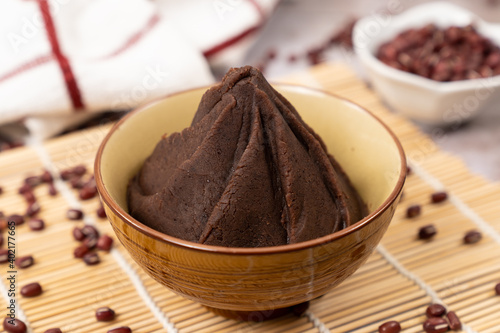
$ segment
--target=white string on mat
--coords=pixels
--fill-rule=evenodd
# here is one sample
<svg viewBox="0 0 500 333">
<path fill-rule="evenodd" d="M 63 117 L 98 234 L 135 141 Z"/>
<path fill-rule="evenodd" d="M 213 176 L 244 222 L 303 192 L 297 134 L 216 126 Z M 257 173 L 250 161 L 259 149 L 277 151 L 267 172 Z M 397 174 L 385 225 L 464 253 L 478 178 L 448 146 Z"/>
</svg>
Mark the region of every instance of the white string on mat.
<svg viewBox="0 0 500 333">
<path fill-rule="evenodd" d="M 149 309 L 168 333 L 178 333 L 178 331 L 169 319 L 156 304 L 144 285 L 138 274 L 118 250 L 112 249 L 110 253 L 119 265 L 125 272 L 134 286 L 137 292 Z M 36 152 L 46 170 L 55 176 L 57 172 L 48 153 L 42 143 L 36 139 L 29 139 L 26 143 Z M 54 177 L 54 182 L 56 187 L 60 192 L 71 207 L 77 209 L 82 209 L 81 203 L 80 203 L 67 184 L 58 177 Z M 97 226 L 95 220 L 90 216 L 86 214 L 84 216 L 84 223 Z"/>
<path fill-rule="evenodd" d="M 314 315 L 310 310 L 306 310 L 305 314 L 311 323 L 312 322 L 314 326 L 315 329 L 316 327 L 319 331 L 319 333 L 330 333 L 330 331 L 321 320 Z"/>
<path fill-rule="evenodd" d="M 460 199 L 451 193 L 448 193 L 448 198 L 449 202 L 453 204 L 456 208 L 473 222 L 484 233 L 488 235 L 495 241 L 500 245 L 500 234 L 498 231 L 482 218 L 472 209 Z M 434 177 L 416 163 L 411 163 L 411 168 L 414 172 L 416 174 L 427 183 L 436 190 L 441 190 L 445 188 L 443 184 L 436 178 Z"/>
</svg>

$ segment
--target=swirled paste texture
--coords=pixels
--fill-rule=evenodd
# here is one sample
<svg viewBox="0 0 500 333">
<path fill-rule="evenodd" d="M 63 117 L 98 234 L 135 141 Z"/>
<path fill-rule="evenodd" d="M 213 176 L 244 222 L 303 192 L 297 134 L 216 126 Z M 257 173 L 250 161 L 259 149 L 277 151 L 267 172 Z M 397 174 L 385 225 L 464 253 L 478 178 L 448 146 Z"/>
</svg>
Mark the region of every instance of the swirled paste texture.
<svg viewBox="0 0 500 333">
<path fill-rule="evenodd" d="M 130 214 L 143 223 L 163 233 L 196 243 L 233 247 L 257 247 L 290 244 L 317 238 L 340 230 L 365 217 L 365 206 L 339 164 L 328 153 L 322 140 L 301 118 L 293 106 L 271 86 L 257 69 L 247 66 L 231 69 L 219 84 L 209 89 L 204 95 L 190 127 L 162 138 L 137 174 L 128 185 L 128 201 Z"/>
</svg>

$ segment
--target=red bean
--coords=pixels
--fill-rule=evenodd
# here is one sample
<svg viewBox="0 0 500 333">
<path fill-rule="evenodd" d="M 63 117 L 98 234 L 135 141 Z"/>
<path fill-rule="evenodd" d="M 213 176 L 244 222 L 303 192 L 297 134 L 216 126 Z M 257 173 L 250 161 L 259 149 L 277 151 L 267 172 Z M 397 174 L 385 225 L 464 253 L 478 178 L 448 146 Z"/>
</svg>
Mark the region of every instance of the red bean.
<svg viewBox="0 0 500 333">
<path fill-rule="evenodd" d="M 80 199 L 83 200 L 88 200 L 95 197 L 97 194 L 97 190 L 96 186 L 85 186 L 80 190 L 79 195 Z"/>
<path fill-rule="evenodd" d="M 0 187 L 0 195 L 4 193 L 2 192 L 4 192 L 2 187 Z"/>
<path fill-rule="evenodd" d="M 74 173 L 70 170 L 62 170 L 60 173 L 60 178 L 66 181 L 73 177 L 74 175 Z"/>
<path fill-rule="evenodd" d="M 45 170 L 40 177 L 41 181 L 45 183 L 52 183 L 53 181 L 53 177 L 51 173 L 49 171 Z"/>
<path fill-rule="evenodd" d="M 11 319 L 10 317 L 6 317 L 3 322 L 3 327 L 6 332 L 11 333 L 24 333 L 28 330 L 24 322 L 16 318 L 17 319 Z"/>
<path fill-rule="evenodd" d="M 439 192 L 436 192 L 431 195 L 431 202 L 434 203 L 439 203 L 445 201 L 448 197 L 447 193 L 443 191 Z"/>
<path fill-rule="evenodd" d="M 46 333 L 62 333 L 61 329 L 57 328 L 53 328 L 49 329 L 43 332 Z"/>
<path fill-rule="evenodd" d="M 398 333 L 401 331 L 401 327 L 399 322 L 395 321 L 389 321 L 379 326 L 378 331 L 380 333 Z"/>
<path fill-rule="evenodd" d="M 29 228 L 34 231 L 39 231 L 44 229 L 45 227 L 45 221 L 39 218 L 29 219 L 28 224 Z"/>
<path fill-rule="evenodd" d="M 87 247 L 89 249 L 94 249 L 97 245 L 98 239 L 92 236 L 88 237 L 86 237 L 83 242 L 83 245 Z"/>
<path fill-rule="evenodd" d="M 106 213 L 104 207 L 101 205 L 97 210 L 96 212 L 98 217 L 101 218 L 106 218 Z"/>
<path fill-rule="evenodd" d="M 108 251 L 110 250 L 113 244 L 113 240 L 110 236 L 106 235 L 101 235 L 103 236 L 100 236 L 97 242 L 97 247 L 99 250 Z"/>
<path fill-rule="evenodd" d="M 406 215 L 409 218 L 413 218 L 419 216 L 421 213 L 421 206 L 417 204 L 416 205 L 412 205 L 407 208 Z"/>
<path fill-rule="evenodd" d="M 33 189 L 32 188 L 30 185 L 25 183 L 26 184 L 23 184 L 18 190 L 18 192 L 19 194 L 23 194 L 27 192 L 32 192 Z"/>
<path fill-rule="evenodd" d="M 32 187 L 32 188 L 37 186 L 43 182 L 39 176 L 30 176 L 28 177 L 24 179 L 24 183 L 30 185 L 28 186 Z"/>
<path fill-rule="evenodd" d="M 77 209 L 69 209 L 67 212 L 67 218 L 71 220 L 81 220 L 83 217 L 83 213 L 81 210 Z"/>
<path fill-rule="evenodd" d="M 81 229 L 81 230 L 85 237 L 92 237 L 97 239 L 99 236 L 99 232 L 94 226 L 87 224 Z"/>
<path fill-rule="evenodd" d="M 42 294 L 42 289 L 41 285 L 37 282 L 36 282 L 25 285 L 21 289 L 21 295 L 25 297 L 34 297 L 38 296 Z"/>
<path fill-rule="evenodd" d="M 437 234 L 437 231 L 434 225 L 428 225 L 420 228 L 418 234 L 418 238 L 423 240 L 427 240 L 432 238 L 433 237 Z"/>
<path fill-rule="evenodd" d="M 9 257 L 9 250 L 7 249 L 0 249 L 0 264 L 5 263 L 8 261 Z"/>
<path fill-rule="evenodd" d="M 454 311 L 451 311 L 447 313 L 446 317 L 447 317 L 450 329 L 457 331 L 457 330 L 461 330 L 462 326 L 460 319 L 458 317 Z"/>
<path fill-rule="evenodd" d="M 82 189 L 84 187 L 84 183 L 80 176 L 73 176 L 69 181 L 72 188 L 77 189 Z"/>
<path fill-rule="evenodd" d="M 132 333 L 132 331 L 129 327 L 125 326 L 121 326 L 123 327 L 119 327 L 108 330 L 107 333 Z"/>
<path fill-rule="evenodd" d="M 97 308 L 95 315 L 97 320 L 100 321 L 111 321 L 115 319 L 115 311 L 108 307 L 102 307 L 98 309 Z"/>
<path fill-rule="evenodd" d="M 78 227 L 75 227 L 72 232 L 74 239 L 78 241 L 83 241 L 85 238 L 86 237 L 84 233 L 83 235 L 82 229 Z"/>
<path fill-rule="evenodd" d="M 107 333 L 132 333 L 132 330 L 127 326 L 122 326 L 120 327 L 116 327 L 109 330 L 108 331 Z"/>
<path fill-rule="evenodd" d="M 85 174 L 87 170 L 85 166 L 86 165 L 78 165 L 74 167 L 73 166 L 72 173 L 81 176 Z"/>
<path fill-rule="evenodd" d="M 498 295 L 500 295 L 500 283 L 498 283 L 497 285 L 496 283 L 495 289 L 495 293 Z"/>
<path fill-rule="evenodd" d="M 473 244 L 478 242 L 482 239 L 482 235 L 480 232 L 473 230 L 467 232 L 464 237 L 463 240 L 465 244 Z"/>
<path fill-rule="evenodd" d="M 7 217 L 8 222 L 9 221 L 13 221 L 17 227 L 18 226 L 24 224 L 25 220 L 23 216 L 22 215 L 14 214 Z"/>
<path fill-rule="evenodd" d="M 100 259 L 97 253 L 96 253 L 91 252 L 84 255 L 83 259 L 86 264 L 90 266 L 91 265 L 95 265 L 99 263 L 100 263 Z"/>
<path fill-rule="evenodd" d="M 48 186 L 48 194 L 51 196 L 56 196 L 58 192 L 54 184 L 53 183 L 49 183 Z"/>
<path fill-rule="evenodd" d="M 426 309 L 426 313 L 427 317 L 442 317 L 445 313 L 446 315 L 446 309 L 443 305 L 439 304 L 432 304 Z"/>
<path fill-rule="evenodd" d="M 32 203 L 36 202 L 36 198 L 33 192 L 31 191 L 26 191 L 22 193 L 22 194 L 25 200 L 28 204 L 32 204 Z"/>
<path fill-rule="evenodd" d="M 15 264 L 17 267 L 22 269 L 27 268 L 33 265 L 34 263 L 34 258 L 30 255 L 28 256 L 26 256 L 20 257 L 15 260 Z"/>
<path fill-rule="evenodd" d="M 448 327 L 448 323 L 445 319 L 438 317 L 431 317 L 433 318 L 429 318 L 423 323 L 423 328 L 426 333 L 443 333 L 448 331 L 449 325 Z"/>
<path fill-rule="evenodd" d="M 3 246 L 4 242 L 4 238 L 2 233 L 0 231 L 0 248 Z"/>
<path fill-rule="evenodd" d="M 41 209 L 41 206 L 37 203 L 39 202 L 32 202 L 28 207 L 26 211 L 26 215 L 30 217 L 32 217 L 39 213 Z"/>
<path fill-rule="evenodd" d="M 83 258 L 88 252 L 89 254 L 89 249 L 86 245 L 82 244 L 76 248 L 75 249 L 73 253 L 75 258 Z"/>
</svg>

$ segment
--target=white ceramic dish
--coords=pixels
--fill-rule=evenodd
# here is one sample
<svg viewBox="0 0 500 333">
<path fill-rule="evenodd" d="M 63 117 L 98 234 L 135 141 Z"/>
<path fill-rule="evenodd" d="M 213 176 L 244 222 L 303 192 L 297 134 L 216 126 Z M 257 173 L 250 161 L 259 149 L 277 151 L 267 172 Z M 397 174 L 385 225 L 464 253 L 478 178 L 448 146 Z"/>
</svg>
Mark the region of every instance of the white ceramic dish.
<svg viewBox="0 0 500 333">
<path fill-rule="evenodd" d="M 354 28 L 353 35 L 354 48 L 375 90 L 384 100 L 391 107 L 396 111 L 418 122 L 429 125 L 442 126 L 456 125 L 471 119 L 483 109 L 494 103 L 500 92 L 500 75 L 488 78 L 448 82 L 439 82 L 393 68 L 379 61 L 375 55 L 380 45 L 390 40 L 400 33 L 408 29 L 421 27 L 432 22 L 442 29 L 449 26 L 464 26 L 473 23 L 480 34 L 487 37 L 496 44 L 500 46 L 500 25 L 485 22 L 472 13 L 460 7 L 444 2 L 433 2 L 414 7 L 396 16 L 369 16 L 358 21 Z"/>
</svg>

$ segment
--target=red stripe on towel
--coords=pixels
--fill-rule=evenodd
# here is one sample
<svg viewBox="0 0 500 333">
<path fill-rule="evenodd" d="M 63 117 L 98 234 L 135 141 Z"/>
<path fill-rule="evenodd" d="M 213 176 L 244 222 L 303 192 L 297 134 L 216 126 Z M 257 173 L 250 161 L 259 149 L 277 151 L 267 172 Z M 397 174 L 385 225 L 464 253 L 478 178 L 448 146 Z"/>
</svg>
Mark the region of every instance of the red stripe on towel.
<svg viewBox="0 0 500 333">
<path fill-rule="evenodd" d="M 83 111 L 84 105 L 81 94 L 69 61 L 63 53 L 60 48 L 54 23 L 50 11 L 49 5 L 47 0 L 37 0 L 42 15 L 46 30 L 48 39 L 51 45 L 52 51 L 58 63 L 63 75 L 67 90 L 72 102 L 75 111 Z"/>
<path fill-rule="evenodd" d="M 1 76 L 0 77 L 0 83 L 9 79 L 28 70 L 46 63 L 53 59 L 54 58 L 52 54 L 48 55 L 47 55 L 36 58 L 17 67 Z"/>
<path fill-rule="evenodd" d="M 107 59 L 118 55 L 122 53 L 138 42 L 150 31 L 151 31 L 154 26 L 159 22 L 160 18 L 156 13 L 149 19 L 144 27 L 140 30 L 134 34 L 121 46 L 110 54 L 105 56 L 99 59 Z"/>
<path fill-rule="evenodd" d="M 203 55 L 208 58 L 239 42 L 248 36 L 260 29 L 263 25 L 265 21 L 265 15 L 264 11 L 258 2 L 254 0 L 247 1 L 254 6 L 259 15 L 259 22 L 254 26 L 231 38 L 203 52 Z"/>
</svg>

